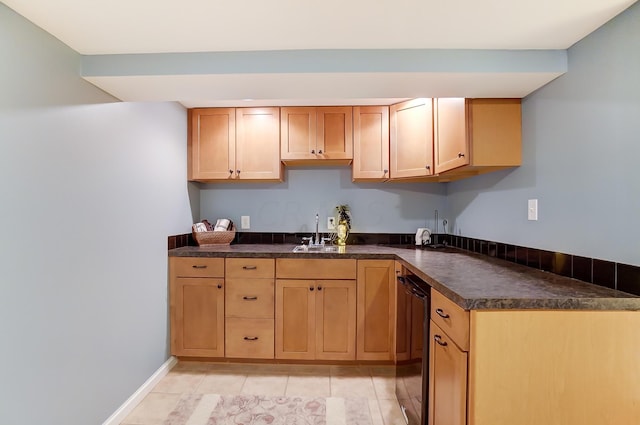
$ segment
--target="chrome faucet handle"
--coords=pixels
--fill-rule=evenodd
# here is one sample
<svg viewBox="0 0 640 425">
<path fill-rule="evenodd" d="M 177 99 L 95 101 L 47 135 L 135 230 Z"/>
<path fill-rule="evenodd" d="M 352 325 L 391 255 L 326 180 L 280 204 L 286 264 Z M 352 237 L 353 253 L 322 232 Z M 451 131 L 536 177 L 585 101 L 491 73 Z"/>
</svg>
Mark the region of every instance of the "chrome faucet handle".
<svg viewBox="0 0 640 425">
<path fill-rule="evenodd" d="M 309 243 L 307 244 L 311 245 L 312 243 L 313 238 L 311 237 L 302 237 L 303 244 L 302 242 L 303 246 L 304 245 L 304 241 L 308 241 Z"/>
<path fill-rule="evenodd" d="M 330 242 L 331 240 L 331 238 L 329 237 L 322 237 L 321 240 L 321 244 L 324 245 L 325 245 L 325 242 Z"/>
</svg>

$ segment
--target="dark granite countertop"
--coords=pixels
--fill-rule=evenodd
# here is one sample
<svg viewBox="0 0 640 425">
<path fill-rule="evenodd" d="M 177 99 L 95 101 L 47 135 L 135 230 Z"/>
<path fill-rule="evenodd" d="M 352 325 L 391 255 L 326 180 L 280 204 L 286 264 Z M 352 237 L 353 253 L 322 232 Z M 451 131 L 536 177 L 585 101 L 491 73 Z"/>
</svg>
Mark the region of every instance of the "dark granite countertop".
<svg viewBox="0 0 640 425">
<path fill-rule="evenodd" d="M 396 259 L 434 288 L 465 309 L 570 309 L 593 310 L 629 310 L 640 311 L 640 297 L 566 277 L 530 268 L 498 259 L 452 248 L 440 249 L 422 249 L 380 246 L 376 245 L 355 245 L 347 246 L 344 253 L 326 252 L 293 253 L 293 245 L 279 244 L 268 245 L 254 244 L 239 244 L 176 248 L 169 251 L 169 256 L 188 257 L 243 257 L 266 258 L 341 258 L 364 259 Z"/>
</svg>

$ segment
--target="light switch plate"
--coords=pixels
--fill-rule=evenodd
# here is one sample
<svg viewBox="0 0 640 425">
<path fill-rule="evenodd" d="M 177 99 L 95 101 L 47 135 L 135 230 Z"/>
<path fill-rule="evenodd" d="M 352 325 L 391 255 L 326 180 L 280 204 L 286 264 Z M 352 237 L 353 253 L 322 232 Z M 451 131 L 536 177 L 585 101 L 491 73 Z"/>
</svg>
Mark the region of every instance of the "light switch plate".
<svg viewBox="0 0 640 425">
<path fill-rule="evenodd" d="M 538 219 L 538 200 L 536 199 L 529 199 L 528 202 L 528 220 L 533 221 L 537 221 Z"/>
<path fill-rule="evenodd" d="M 250 216 L 241 216 L 241 229 L 250 229 Z"/>
</svg>

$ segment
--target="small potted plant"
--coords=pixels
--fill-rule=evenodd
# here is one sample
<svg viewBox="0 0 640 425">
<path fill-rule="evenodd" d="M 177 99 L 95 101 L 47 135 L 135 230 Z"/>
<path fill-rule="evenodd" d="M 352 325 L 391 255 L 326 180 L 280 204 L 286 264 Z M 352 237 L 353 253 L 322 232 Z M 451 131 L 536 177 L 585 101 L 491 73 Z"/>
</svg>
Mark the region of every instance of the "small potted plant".
<svg viewBox="0 0 640 425">
<path fill-rule="evenodd" d="M 337 227 L 337 242 L 338 246 L 345 246 L 348 235 L 351 228 L 351 220 L 349 206 L 347 205 L 338 205 L 336 207 L 337 215 L 336 220 L 338 224 Z"/>
</svg>

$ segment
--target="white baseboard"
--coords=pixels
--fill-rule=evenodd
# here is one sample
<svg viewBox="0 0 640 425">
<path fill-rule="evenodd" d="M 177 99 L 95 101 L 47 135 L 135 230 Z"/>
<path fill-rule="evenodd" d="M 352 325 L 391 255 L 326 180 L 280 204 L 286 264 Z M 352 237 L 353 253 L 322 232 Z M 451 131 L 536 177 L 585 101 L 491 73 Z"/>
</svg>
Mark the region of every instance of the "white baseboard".
<svg viewBox="0 0 640 425">
<path fill-rule="evenodd" d="M 119 425 L 144 398 L 153 388 L 178 362 L 176 357 L 171 356 L 162 366 L 117 409 L 102 425 Z"/>
</svg>

